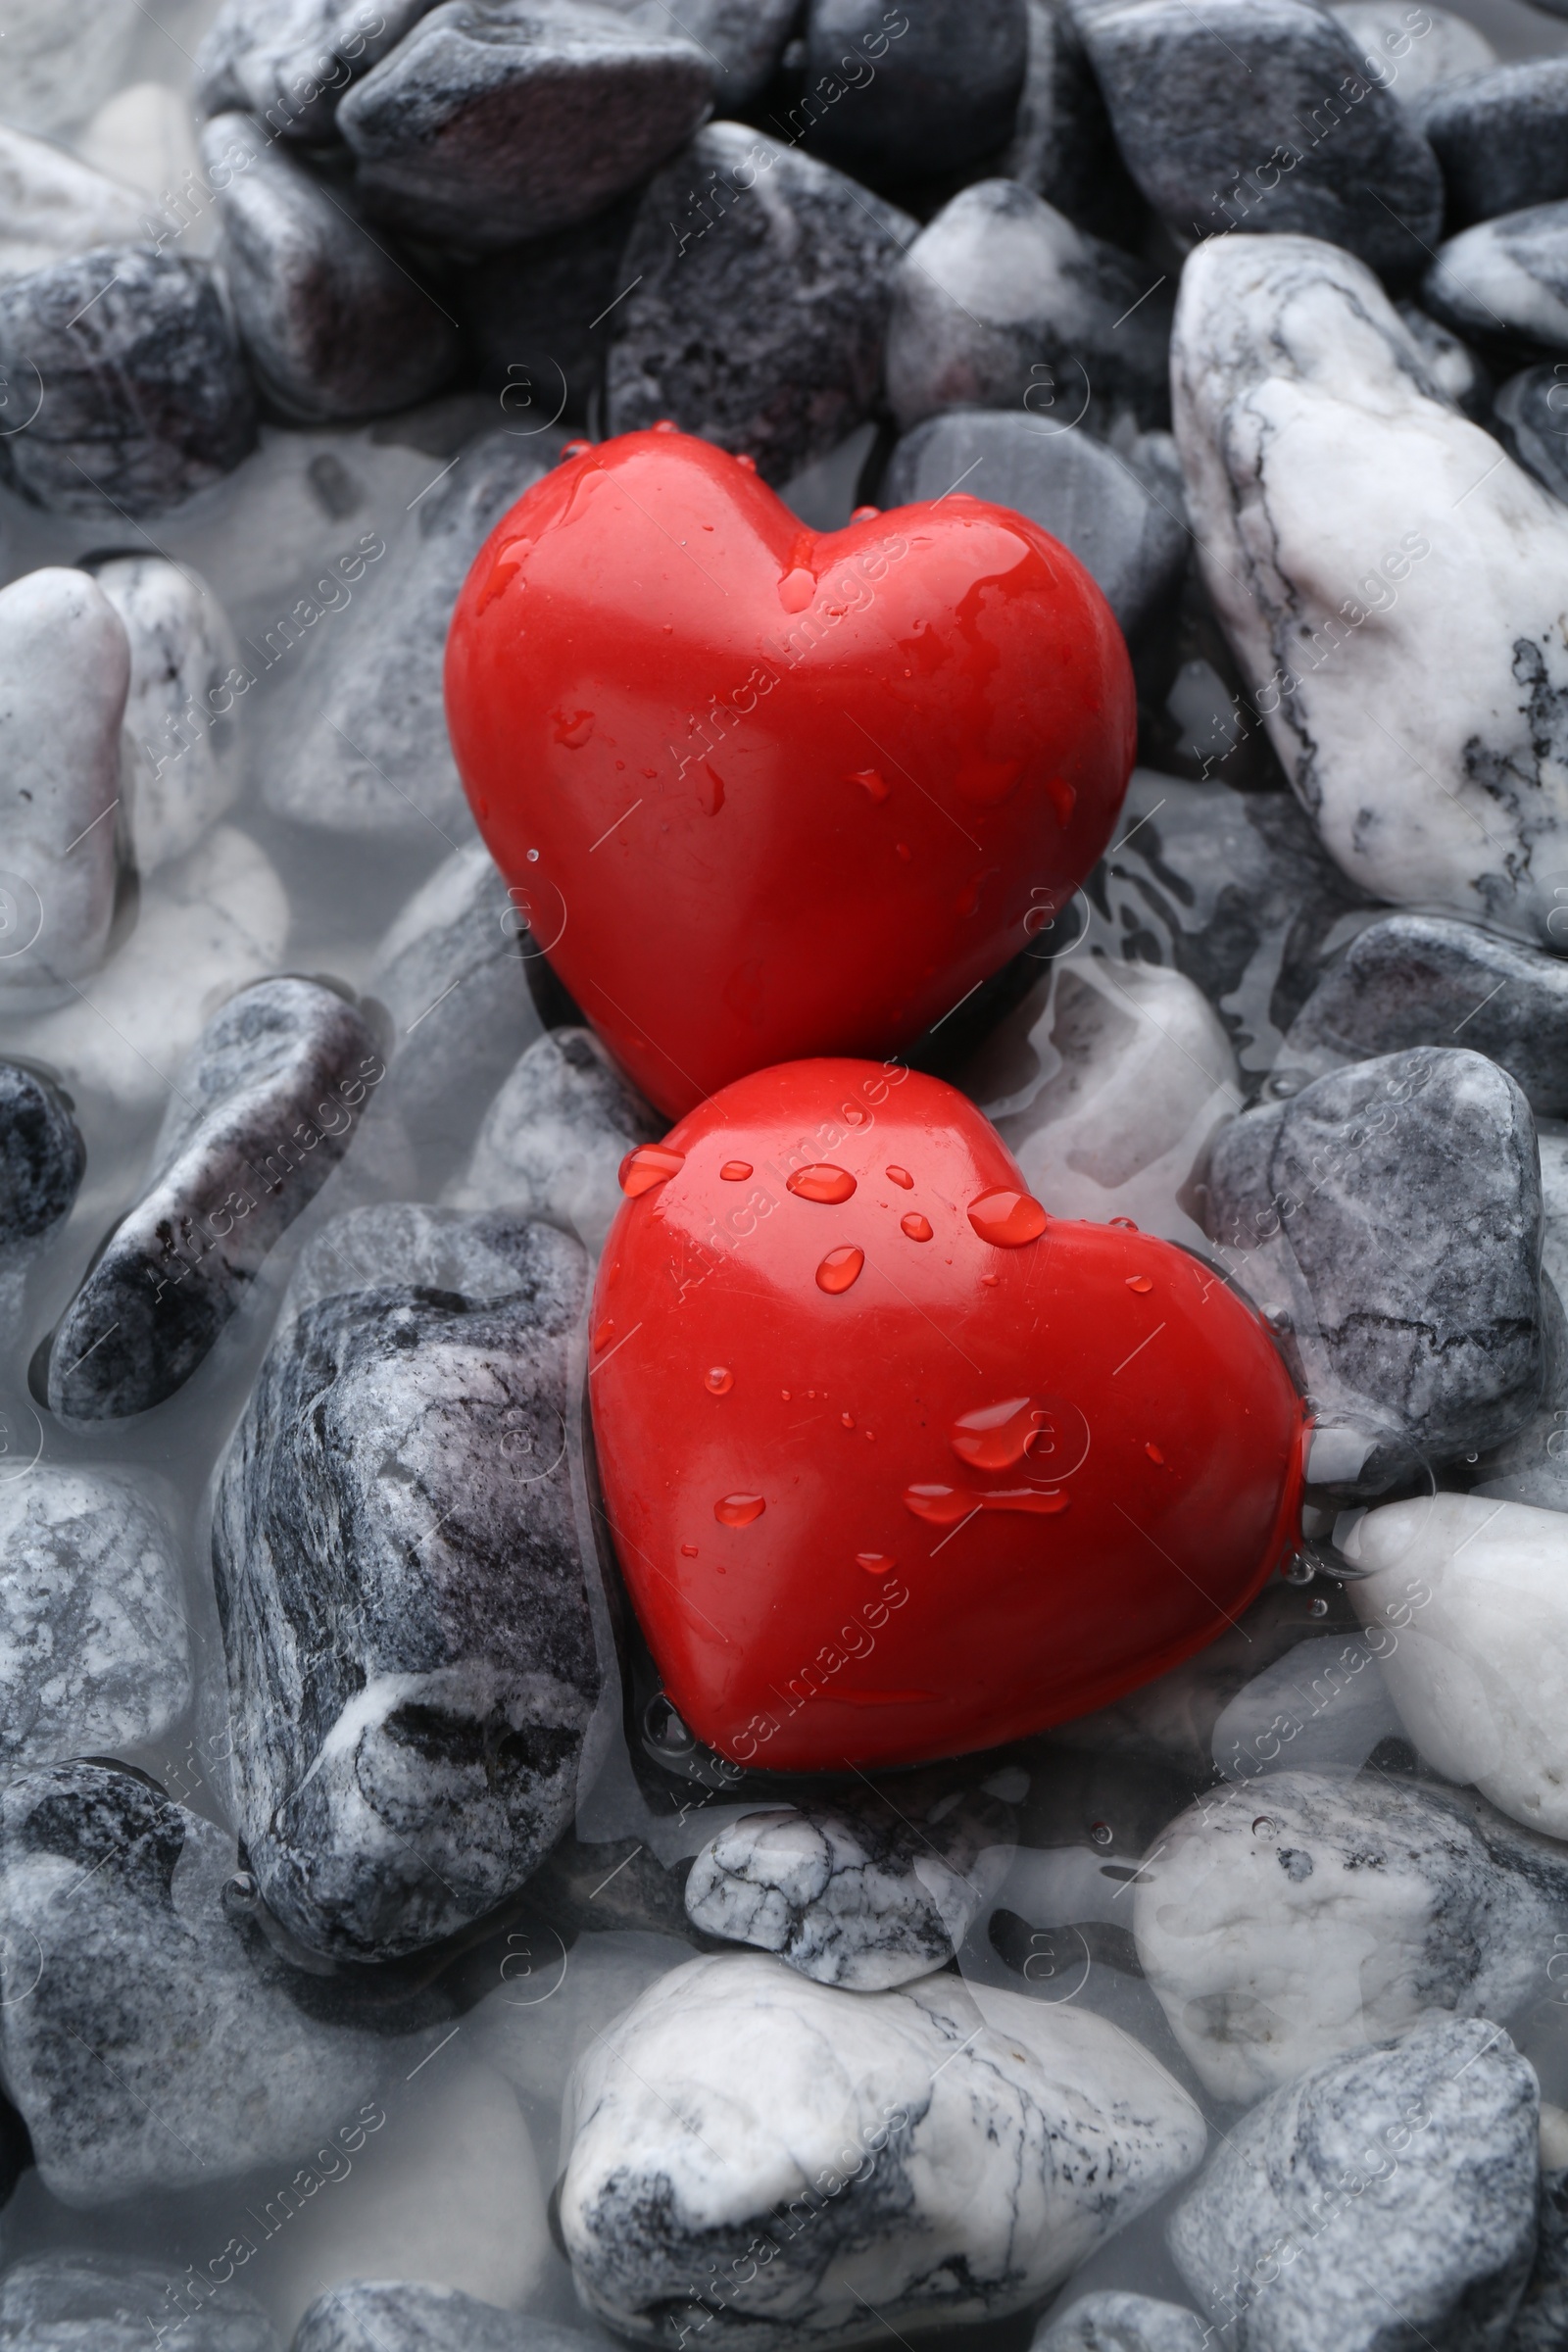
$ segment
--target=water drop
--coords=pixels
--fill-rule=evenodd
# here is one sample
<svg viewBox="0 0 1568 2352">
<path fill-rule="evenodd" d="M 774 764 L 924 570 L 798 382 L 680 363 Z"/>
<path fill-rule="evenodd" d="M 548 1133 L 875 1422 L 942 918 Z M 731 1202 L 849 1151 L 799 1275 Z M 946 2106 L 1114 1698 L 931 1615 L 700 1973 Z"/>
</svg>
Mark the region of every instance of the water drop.
<svg viewBox="0 0 1568 2352">
<path fill-rule="evenodd" d="M 736 456 L 736 463 L 742 468 L 754 474 L 758 471 L 756 459 L 745 453 Z"/>
<path fill-rule="evenodd" d="M 618 1173 L 619 1188 L 630 1199 L 638 1198 L 675 1175 L 684 1164 L 684 1154 L 656 1146 L 646 1146 L 635 1149 L 622 1159 Z"/>
<path fill-rule="evenodd" d="M 1031 1486 L 1023 1489 L 997 1491 L 980 1494 L 976 1498 L 982 1510 L 1017 1512 L 1032 1515 L 1057 1515 L 1069 1508 L 1070 1496 L 1060 1489 L 1044 1489 Z"/>
<path fill-rule="evenodd" d="M 1090 1826 L 1090 1836 L 1093 1841 L 1098 1847 L 1104 1848 L 1109 1847 L 1113 1841 L 1113 1832 L 1109 1824 L 1102 1820 L 1098 1820 Z"/>
<path fill-rule="evenodd" d="M 875 506 L 867 505 L 858 507 L 852 511 L 850 519 L 852 523 L 879 517 L 881 510 Z"/>
<path fill-rule="evenodd" d="M 972 1467 L 987 1470 L 1003 1470 L 1022 1460 L 1031 1441 L 1048 1419 L 1046 1412 L 1026 1396 L 1010 1398 L 957 1417 L 950 1432 L 950 1442 L 956 1455 Z"/>
<path fill-rule="evenodd" d="M 888 1180 L 902 1189 L 908 1190 L 913 1189 L 914 1179 L 910 1173 L 901 1166 L 889 1165 L 885 1171 Z"/>
<path fill-rule="evenodd" d="M 1266 1814 L 1261 1814 L 1253 1819 L 1251 1829 L 1254 1836 L 1272 1837 L 1278 1834 L 1281 1826 L 1277 1819 Z"/>
<path fill-rule="evenodd" d="M 710 762 L 704 761 L 702 775 L 697 784 L 697 797 L 701 810 L 710 816 L 716 815 L 723 807 L 725 799 L 725 782 Z"/>
<path fill-rule="evenodd" d="M 575 750 L 585 747 L 594 732 L 595 714 L 590 710 L 561 710 L 553 713 L 555 741 L 566 748 Z"/>
<path fill-rule="evenodd" d="M 1001 1277 L 995 1273 L 987 1273 L 981 1276 L 982 1287 L 1000 1287 Z"/>
<path fill-rule="evenodd" d="M 787 1179 L 787 1189 L 798 1198 L 823 1204 L 842 1204 L 853 1196 L 857 1188 L 856 1180 L 848 1171 L 831 1163 L 816 1163 L 797 1170 Z"/>
<path fill-rule="evenodd" d="M 912 853 L 906 843 L 901 842 L 896 844 L 896 853 L 902 861 L 908 862 L 912 858 Z"/>
<path fill-rule="evenodd" d="M 1154 1288 L 1152 1278 L 1144 1273 L 1126 1278 L 1126 1287 L 1138 1294 L 1147 1295 Z"/>
<path fill-rule="evenodd" d="M 846 1429 L 853 1430 L 856 1426 L 855 1417 L 847 1411 L 841 1414 L 841 1422 Z"/>
<path fill-rule="evenodd" d="M 1308 1615 L 1315 1618 L 1325 1617 L 1329 1612 L 1329 1601 L 1321 1595 L 1312 1599 L 1308 1604 Z"/>
<path fill-rule="evenodd" d="M 1059 826 L 1065 831 L 1070 822 L 1075 808 L 1077 795 L 1075 789 L 1064 777 L 1056 776 L 1047 780 L 1045 789 Z"/>
<path fill-rule="evenodd" d="M 960 892 L 956 902 L 956 910 L 960 916 L 967 917 L 974 915 L 978 908 L 981 891 L 991 869 L 987 869 L 972 879 Z"/>
<path fill-rule="evenodd" d="M 970 1204 L 968 1214 L 971 1226 L 981 1240 L 998 1247 L 1016 1248 L 1032 1242 L 1045 1232 L 1049 1220 L 1043 1205 L 1031 1196 L 1006 1189 L 996 1189 L 983 1194 Z"/>
<path fill-rule="evenodd" d="M 527 851 L 527 860 L 530 862 L 538 862 L 540 854 L 536 847 Z"/>
<path fill-rule="evenodd" d="M 906 1237 L 918 1243 L 927 1243 L 933 1239 L 934 1230 L 928 1219 L 922 1213 L 910 1211 L 901 1219 L 901 1229 Z"/>
<path fill-rule="evenodd" d="M 601 1351 L 610 1342 L 613 1335 L 615 1326 L 612 1319 L 607 1318 L 599 1323 L 593 1335 L 593 1342 L 596 1352 Z"/>
<path fill-rule="evenodd" d="M 792 1392 L 788 1389 L 784 1389 L 780 1392 L 782 1400 L 787 1402 L 792 1400 Z"/>
<path fill-rule="evenodd" d="M 262 1900 L 259 1883 L 251 1871 L 241 1870 L 234 1873 L 224 1884 L 221 1897 L 223 1908 L 231 1914 L 246 1915 L 258 1909 Z"/>
<path fill-rule="evenodd" d="M 869 1574 L 880 1575 L 892 1572 L 898 1566 L 895 1556 L 872 1552 L 861 1552 L 855 1555 L 857 1565 Z"/>
<path fill-rule="evenodd" d="M 858 1278 L 864 1264 L 864 1251 L 854 1246 L 842 1246 L 828 1252 L 817 1268 L 815 1278 L 818 1288 L 830 1295 L 839 1295 L 849 1290 Z"/>
<path fill-rule="evenodd" d="M 719 1171 L 720 1179 L 726 1182 L 744 1182 L 753 1175 L 753 1164 L 739 1159 L 732 1159 L 724 1163 Z"/>
<path fill-rule="evenodd" d="M 689 1544 L 684 1544 L 680 1546 L 682 1557 L 693 1558 L 699 1557 L 699 1546 Z"/>
<path fill-rule="evenodd" d="M 779 582 L 777 591 L 780 604 L 787 612 L 800 613 L 811 603 L 816 591 L 816 579 L 808 568 L 797 567 L 788 572 Z"/>
<path fill-rule="evenodd" d="M 567 442 L 562 449 L 558 463 L 563 462 L 588 454 L 594 444 L 584 439 L 576 439 Z"/>
<path fill-rule="evenodd" d="M 722 1498 L 714 1504 L 714 1516 L 719 1523 L 734 1530 L 753 1524 L 765 1510 L 765 1500 L 761 1495 L 737 1494 Z"/>
<path fill-rule="evenodd" d="M 852 773 L 849 780 L 864 789 L 874 804 L 880 805 L 889 798 L 889 788 L 880 773 L 874 767 Z"/>
<path fill-rule="evenodd" d="M 673 419 L 662 418 L 655 421 L 651 428 L 654 432 L 663 434 L 676 434 L 680 428 Z"/>
<path fill-rule="evenodd" d="M 941 1527 L 955 1527 L 976 1508 L 976 1497 L 941 1485 L 911 1485 L 902 1497 L 906 1506 L 912 1514 L 929 1524 Z"/>
<path fill-rule="evenodd" d="M 1140 1230 L 1132 1219 L 1124 1216 L 1110 1218 L 1109 1223 L 1114 1227 L 1131 1232 L 1136 1232 Z"/>
<path fill-rule="evenodd" d="M 734 1378 L 732 1371 L 725 1366 L 713 1366 L 705 1373 L 705 1385 L 712 1395 L 721 1396 L 728 1394 L 733 1388 Z"/>
<path fill-rule="evenodd" d="M 1159 1446 L 1152 1442 L 1147 1442 L 1145 1447 L 1146 1453 L 1151 1460 L 1157 1465 L 1164 1465 L 1165 1457 Z"/>
</svg>

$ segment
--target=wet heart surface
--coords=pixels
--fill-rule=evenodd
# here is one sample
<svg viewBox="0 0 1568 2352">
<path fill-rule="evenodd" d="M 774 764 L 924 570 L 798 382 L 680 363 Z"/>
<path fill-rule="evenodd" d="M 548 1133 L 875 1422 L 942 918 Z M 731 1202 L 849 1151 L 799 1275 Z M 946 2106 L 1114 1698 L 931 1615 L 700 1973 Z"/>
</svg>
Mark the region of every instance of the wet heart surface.
<svg viewBox="0 0 1568 2352">
<path fill-rule="evenodd" d="M 1110 610 L 1083 565 L 1034 523 L 961 494 L 860 518 L 831 535 L 808 530 L 741 460 L 667 428 L 580 448 L 517 502 L 478 556 L 455 613 L 446 663 L 452 744 L 480 828 L 540 946 L 618 1059 L 655 1102 L 674 1116 L 740 1074 L 808 1053 L 891 1053 L 942 1018 L 1060 912 L 1108 841 L 1134 757 L 1135 715 L 1131 665 Z"/>
<path fill-rule="evenodd" d="M 625 1579 L 671 1701 L 698 1737 L 737 1762 L 797 1771 L 913 1761 L 996 1745 L 1112 1700 L 1214 1638 L 1296 1548 L 1305 1413 L 1261 1317 L 1195 1256 L 1130 1227 L 1049 1218 L 987 1120 L 955 1089 L 898 1066 L 826 1058 L 760 1071 L 730 1086 L 623 1164 L 624 1203 L 609 1236 L 592 1309 L 590 1397 L 606 1508 Z"/>
</svg>

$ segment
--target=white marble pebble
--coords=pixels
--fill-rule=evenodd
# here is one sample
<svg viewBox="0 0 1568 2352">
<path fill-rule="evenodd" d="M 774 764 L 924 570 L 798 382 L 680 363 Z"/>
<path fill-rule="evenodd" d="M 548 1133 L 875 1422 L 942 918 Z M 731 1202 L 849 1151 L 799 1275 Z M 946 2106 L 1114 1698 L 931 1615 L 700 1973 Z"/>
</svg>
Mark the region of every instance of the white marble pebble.
<svg viewBox="0 0 1568 2352">
<path fill-rule="evenodd" d="M 6 63 L 0 97 L 5 119 L 50 132 L 82 121 L 122 82 L 132 45 L 142 25 L 138 11 L 121 0 L 0 0 L 0 43 Z"/>
<path fill-rule="evenodd" d="M 0 279 L 20 276 L 68 256 L 98 246 L 132 240 L 140 236 L 147 207 L 139 191 L 58 146 L 15 124 L 0 122 Z"/>
<path fill-rule="evenodd" d="M 1369 270 L 1337 247 L 1304 237 L 1231 235 L 1201 245 L 1185 267 L 1172 349 L 1173 409 L 1203 577 L 1281 759 L 1330 852 L 1351 879 L 1384 901 L 1449 909 L 1553 945 L 1554 888 L 1568 882 L 1568 656 L 1558 627 L 1568 524 L 1562 506 L 1443 399 L 1421 352 Z"/>
<path fill-rule="evenodd" d="M 1553 352 L 1568 350 L 1568 201 L 1561 200 L 1507 213 L 1468 227 L 1440 246 L 1422 284 L 1426 306 L 1460 333 L 1479 339 L 1504 336 Z"/>
<path fill-rule="evenodd" d="M 1568 1839 L 1568 1513 L 1474 1494 L 1442 1494 L 1372 1509 L 1346 1531 L 1343 1548 L 1363 1574 L 1349 1593 L 1366 1626 L 1385 1629 L 1384 1675 L 1407 1737 L 1426 1762 L 1448 1779 L 1476 1786 L 1499 1809 L 1530 1828 Z"/>
<path fill-rule="evenodd" d="M 213 590 L 195 571 L 155 557 L 127 557 L 101 564 L 94 576 L 125 627 L 131 654 L 130 689 L 125 711 L 125 775 L 131 847 L 137 871 L 143 877 L 190 851 L 234 801 L 241 787 L 242 754 L 231 676 L 240 662 L 234 632 Z"/>
</svg>

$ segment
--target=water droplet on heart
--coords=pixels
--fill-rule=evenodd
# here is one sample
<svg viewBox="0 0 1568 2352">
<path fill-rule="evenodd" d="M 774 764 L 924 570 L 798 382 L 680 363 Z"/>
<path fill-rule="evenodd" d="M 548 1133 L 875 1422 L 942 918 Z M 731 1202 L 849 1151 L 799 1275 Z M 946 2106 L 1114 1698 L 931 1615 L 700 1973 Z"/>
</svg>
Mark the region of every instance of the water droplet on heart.
<svg viewBox="0 0 1568 2352">
<path fill-rule="evenodd" d="M 1063 777 L 1055 776 L 1047 781 L 1045 789 L 1059 826 L 1065 830 L 1071 821 L 1077 799 L 1075 788 Z"/>
<path fill-rule="evenodd" d="M 555 740 L 566 748 L 576 750 L 584 747 L 593 735 L 596 715 L 590 710 L 562 710 L 552 713 Z"/>
<path fill-rule="evenodd" d="M 954 1527 L 977 1507 L 977 1498 L 942 1485 L 911 1485 L 905 1493 L 903 1499 L 906 1506 L 912 1514 L 929 1524 L 944 1527 Z"/>
<path fill-rule="evenodd" d="M 864 789 L 874 803 L 879 805 L 889 798 L 889 788 L 880 773 L 874 767 L 851 773 L 849 780 Z"/>
<path fill-rule="evenodd" d="M 673 419 L 662 418 L 655 421 L 651 428 L 655 433 L 669 434 L 676 434 L 680 428 Z"/>
<path fill-rule="evenodd" d="M 1069 1508 L 1070 1496 L 1060 1490 L 1030 1487 L 1022 1489 L 992 1492 L 976 1496 L 982 1510 L 1016 1512 L 1032 1515 L 1056 1515 Z"/>
<path fill-rule="evenodd" d="M 906 862 L 910 861 L 912 857 L 911 851 L 906 843 L 901 842 L 896 845 L 896 853 L 900 859 Z"/>
<path fill-rule="evenodd" d="M 1029 1396 L 1014 1397 L 959 1415 L 949 1430 L 950 1443 L 957 1457 L 976 1469 L 999 1471 L 1013 1466 L 1024 1458 L 1033 1438 L 1045 1427 L 1050 1415 Z"/>
<path fill-rule="evenodd" d="M 736 463 L 742 468 L 754 474 L 758 471 L 757 462 L 752 456 L 743 453 L 737 456 Z"/>
<path fill-rule="evenodd" d="M 892 1572 L 897 1566 L 896 1558 L 892 1555 L 869 1551 L 855 1554 L 856 1564 L 870 1575 L 882 1575 Z"/>
<path fill-rule="evenodd" d="M 719 1172 L 720 1180 L 728 1182 L 743 1182 L 750 1178 L 753 1173 L 753 1164 L 736 1158 L 724 1163 Z"/>
<path fill-rule="evenodd" d="M 693 1558 L 699 1557 L 699 1546 L 689 1544 L 684 1544 L 680 1546 L 682 1557 Z"/>
<path fill-rule="evenodd" d="M 721 1498 L 714 1504 L 714 1516 L 718 1522 L 732 1529 L 739 1529 L 753 1524 L 765 1510 L 765 1500 L 761 1495 L 738 1494 Z"/>
<path fill-rule="evenodd" d="M 647 1193 L 678 1172 L 684 1163 L 684 1154 L 655 1146 L 645 1146 L 636 1149 L 623 1158 L 618 1171 L 618 1181 L 623 1194 L 633 1199 Z"/>
<path fill-rule="evenodd" d="M 614 1324 L 612 1319 L 607 1318 L 600 1322 L 594 1333 L 594 1346 L 596 1352 L 602 1350 L 609 1343 L 614 1332 Z"/>
<path fill-rule="evenodd" d="M 908 1171 L 898 1165 L 889 1165 L 885 1171 L 887 1178 L 902 1189 L 908 1190 L 913 1189 L 914 1179 Z"/>
<path fill-rule="evenodd" d="M 1109 1824 L 1102 1820 L 1097 1820 L 1090 1826 L 1090 1837 L 1096 1845 L 1102 1848 L 1109 1847 L 1113 1841 L 1113 1832 Z"/>
<path fill-rule="evenodd" d="M 855 1417 L 847 1411 L 841 1414 L 842 1425 L 849 1430 L 853 1430 L 856 1426 Z"/>
<path fill-rule="evenodd" d="M 881 510 L 874 505 L 863 505 L 853 510 L 850 519 L 852 523 L 876 518 L 880 515 Z"/>
<path fill-rule="evenodd" d="M 1148 1295 L 1154 1287 L 1152 1278 L 1144 1273 L 1126 1278 L 1126 1287 L 1140 1295 Z"/>
<path fill-rule="evenodd" d="M 1045 1231 L 1049 1220 L 1043 1205 L 1031 1196 L 1001 1188 L 984 1193 L 969 1205 L 968 1215 L 972 1228 L 980 1239 L 996 1247 L 1014 1248 L 1033 1242 Z"/>
<path fill-rule="evenodd" d="M 988 873 L 983 872 L 968 883 L 959 894 L 955 904 L 956 912 L 961 916 L 970 917 L 977 911 L 981 890 Z"/>
<path fill-rule="evenodd" d="M 527 852 L 527 860 L 530 862 L 538 862 L 540 854 L 536 847 Z"/>
<path fill-rule="evenodd" d="M 798 1198 L 823 1204 L 840 1204 L 848 1200 L 857 1190 L 856 1179 L 846 1170 L 831 1163 L 816 1163 L 795 1171 L 787 1180 L 787 1189 Z"/>
<path fill-rule="evenodd" d="M 705 814 L 715 815 L 722 808 L 725 799 L 725 786 L 722 778 L 710 762 L 704 762 L 702 777 L 697 784 L 697 796 L 700 807 Z"/>
<path fill-rule="evenodd" d="M 588 454 L 594 444 L 586 440 L 577 439 L 567 442 L 562 449 L 558 463 L 564 462 Z"/>
<path fill-rule="evenodd" d="M 1317 1596 L 1308 1603 L 1308 1615 L 1314 1618 L 1323 1618 L 1329 1613 L 1329 1604 L 1326 1598 L 1322 1596 Z"/>
<path fill-rule="evenodd" d="M 934 1230 L 928 1219 L 918 1212 L 911 1211 L 901 1219 L 901 1229 L 906 1237 L 918 1243 L 927 1243 L 933 1239 Z"/>
<path fill-rule="evenodd" d="M 715 1396 L 727 1395 L 734 1386 L 734 1375 L 728 1367 L 716 1366 L 708 1370 L 705 1375 L 705 1383 L 709 1391 Z"/>
<path fill-rule="evenodd" d="M 1165 1457 L 1159 1446 L 1152 1442 L 1147 1442 L 1145 1447 L 1148 1458 L 1156 1465 L 1163 1466 Z"/>
<path fill-rule="evenodd" d="M 864 1251 L 854 1246 L 843 1246 L 828 1252 L 817 1268 L 815 1278 L 818 1288 L 830 1295 L 839 1295 L 849 1290 L 858 1278 L 864 1263 Z"/>
<path fill-rule="evenodd" d="M 782 1400 L 787 1402 L 792 1400 L 792 1392 L 788 1389 L 784 1389 L 780 1391 Z"/>
<path fill-rule="evenodd" d="M 1108 1222 L 1111 1226 L 1131 1232 L 1138 1232 L 1139 1228 L 1131 1218 L 1123 1216 L 1112 1217 Z"/>
<path fill-rule="evenodd" d="M 962 797 L 978 807 L 989 808 L 998 806 L 1015 790 L 1023 772 L 1023 762 L 1020 759 L 994 760 L 973 755 L 960 763 L 955 778 L 956 788 Z"/>
<path fill-rule="evenodd" d="M 988 1273 L 981 1276 L 982 1287 L 1000 1287 L 1001 1277 L 994 1273 Z"/>
<path fill-rule="evenodd" d="M 779 581 L 777 593 L 780 604 L 787 612 L 796 613 L 803 612 L 811 602 L 816 592 L 816 579 L 809 569 L 796 566 Z"/>
</svg>

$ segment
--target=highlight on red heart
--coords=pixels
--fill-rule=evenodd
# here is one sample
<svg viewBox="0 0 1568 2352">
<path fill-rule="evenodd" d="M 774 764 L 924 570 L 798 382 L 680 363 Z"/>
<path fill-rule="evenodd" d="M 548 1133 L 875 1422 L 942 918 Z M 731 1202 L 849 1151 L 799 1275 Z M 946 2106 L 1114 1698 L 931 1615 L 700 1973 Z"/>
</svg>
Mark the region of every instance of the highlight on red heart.
<svg viewBox="0 0 1568 2352">
<path fill-rule="evenodd" d="M 478 825 L 552 965 L 620 1063 L 666 1115 L 677 1116 L 742 1074 L 808 1054 L 890 1054 L 944 1018 L 1063 909 L 1108 842 L 1135 756 L 1135 694 L 1126 647 L 1100 588 L 1069 551 L 1020 514 L 963 495 L 858 517 L 825 535 L 804 527 L 747 462 L 667 426 L 578 446 L 499 523 L 472 566 L 448 640 L 446 690 L 452 742 Z"/>
<path fill-rule="evenodd" d="M 1298 1544 L 1306 1412 L 1261 1316 L 1196 1256 L 1127 1226 L 1052 1218 L 979 1109 L 950 1086 L 897 1064 L 819 1057 L 740 1078 L 628 1158 L 592 1305 L 589 1387 L 600 1474 L 616 1555 L 671 1702 L 696 1736 L 736 1764 L 804 1771 L 909 1763 L 993 1746 L 1106 1703 L 1179 1662 L 1229 1625 Z"/>
</svg>

